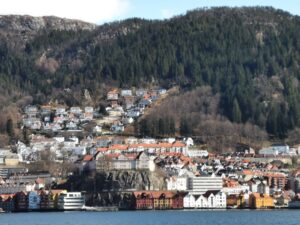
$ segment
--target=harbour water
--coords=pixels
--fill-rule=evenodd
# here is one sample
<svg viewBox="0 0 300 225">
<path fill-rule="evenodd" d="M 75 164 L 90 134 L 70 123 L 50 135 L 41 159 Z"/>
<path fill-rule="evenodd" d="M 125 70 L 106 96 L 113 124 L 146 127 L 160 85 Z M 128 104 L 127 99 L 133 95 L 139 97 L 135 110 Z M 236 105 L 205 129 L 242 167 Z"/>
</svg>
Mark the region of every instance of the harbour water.
<svg viewBox="0 0 300 225">
<path fill-rule="evenodd" d="M 264 210 L 260 211 L 256 210 L 226 210 L 222 211 L 194 210 L 189 211 L 130 211 L 108 212 L 72 212 L 18 213 L 4 213 L 0 214 L 0 224 L 3 225 L 203 225 L 251 225 L 255 224 L 260 225 L 299 225 L 300 217 L 300 210 Z"/>
</svg>

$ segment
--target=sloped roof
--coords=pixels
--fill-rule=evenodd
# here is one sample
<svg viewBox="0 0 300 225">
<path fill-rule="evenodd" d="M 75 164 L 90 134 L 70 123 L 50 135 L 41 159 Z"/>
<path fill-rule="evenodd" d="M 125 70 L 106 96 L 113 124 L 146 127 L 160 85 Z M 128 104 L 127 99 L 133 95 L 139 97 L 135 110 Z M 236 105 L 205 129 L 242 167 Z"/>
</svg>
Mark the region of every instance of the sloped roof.
<svg viewBox="0 0 300 225">
<path fill-rule="evenodd" d="M 221 191 L 219 190 L 210 190 L 206 192 L 202 195 L 207 198 L 211 195 L 211 194 L 216 195 Z"/>
</svg>

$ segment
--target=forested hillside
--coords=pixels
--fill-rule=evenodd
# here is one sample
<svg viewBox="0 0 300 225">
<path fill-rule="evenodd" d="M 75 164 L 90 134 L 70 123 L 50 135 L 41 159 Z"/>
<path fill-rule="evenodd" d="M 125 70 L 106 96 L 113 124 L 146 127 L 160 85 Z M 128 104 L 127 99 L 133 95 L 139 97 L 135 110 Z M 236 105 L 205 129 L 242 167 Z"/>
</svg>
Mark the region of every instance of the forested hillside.
<svg viewBox="0 0 300 225">
<path fill-rule="evenodd" d="M 168 87 L 179 85 L 182 91 L 179 95 L 204 88 L 215 101 L 212 111 L 205 112 L 205 104 L 202 102 L 197 109 L 205 115 L 211 115 L 210 119 L 223 118 L 234 125 L 249 124 L 254 126 L 262 132 L 266 131 L 271 137 L 284 138 L 300 124 L 300 94 L 299 90 L 300 69 L 300 18 L 272 8 L 214 8 L 212 9 L 200 9 L 189 12 L 185 15 L 162 21 L 148 21 L 137 19 L 132 19 L 96 27 L 91 26 L 87 29 L 87 25 L 73 29 L 59 29 L 42 27 L 30 35 L 30 30 L 21 30 L 17 32 L 2 25 L 0 17 L 0 67 L 1 93 L 3 101 L 16 102 L 25 96 L 31 96 L 33 101 L 50 98 L 56 90 L 67 88 L 74 90 L 88 89 L 96 95 L 99 89 L 104 85 L 122 87 L 157 85 Z M 185 121 L 196 121 L 190 117 L 197 118 L 197 110 L 187 117 L 183 115 L 173 115 L 167 120 L 175 122 L 170 132 L 184 135 L 201 133 L 201 126 L 194 125 L 192 129 L 188 129 Z M 21 44 L 13 46 L 7 38 L 8 34 Z M 201 92 L 190 96 L 197 99 L 202 97 Z M 165 135 L 157 132 L 153 135 Z M 192 107 L 186 107 L 187 111 Z M 159 122 L 160 113 L 157 118 Z"/>
</svg>

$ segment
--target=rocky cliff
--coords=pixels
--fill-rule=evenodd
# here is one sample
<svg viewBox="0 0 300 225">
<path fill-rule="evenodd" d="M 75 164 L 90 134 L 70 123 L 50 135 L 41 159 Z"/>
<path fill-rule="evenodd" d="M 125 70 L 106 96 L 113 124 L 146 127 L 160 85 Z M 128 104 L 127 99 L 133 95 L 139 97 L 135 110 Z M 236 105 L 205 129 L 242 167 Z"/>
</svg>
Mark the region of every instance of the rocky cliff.
<svg viewBox="0 0 300 225">
<path fill-rule="evenodd" d="M 9 47 L 17 49 L 24 49 L 25 43 L 31 40 L 42 32 L 45 31 L 49 32 L 53 30 L 58 31 L 90 31 L 95 29 L 97 25 L 77 20 L 65 19 L 51 16 L 45 17 L 38 17 L 15 15 L 7 15 L 3 16 L 0 16 L 0 38 L 1 42 L 6 42 Z"/>
<path fill-rule="evenodd" d="M 56 186 L 53 188 L 61 188 L 66 189 L 70 191 L 79 191 L 86 192 L 86 201 L 87 205 L 107 206 L 114 205 L 126 205 L 123 207 L 130 208 L 131 200 L 131 191 L 136 190 L 160 190 L 165 189 L 165 185 L 164 178 L 163 174 L 161 174 L 144 170 L 136 171 L 129 171 L 123 170 L 121 171 L 108 171 L 100 172 L 95 174 L 87 175 L 76 175 L 69 178 L 67 182 L 61 185 Z"/>
</svg>

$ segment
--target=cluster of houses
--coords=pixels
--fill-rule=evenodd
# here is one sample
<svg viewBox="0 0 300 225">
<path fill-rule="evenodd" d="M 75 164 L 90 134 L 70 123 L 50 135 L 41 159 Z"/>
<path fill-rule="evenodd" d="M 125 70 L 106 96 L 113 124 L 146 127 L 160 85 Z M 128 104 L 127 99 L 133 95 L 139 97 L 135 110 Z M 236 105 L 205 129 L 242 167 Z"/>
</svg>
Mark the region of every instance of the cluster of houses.
<svg viewBox="0 0 300 225">
<path fill-rule="evenodd" d="M 37 211 L 44 211 L 59 210 L 58 200 L 60 195 L 68 192 L 65 190 L 40 190 L 38 191 L 30 191 L 26 192 L 24 191 L 18 192 L 11 194 L 0 194 L 0 208 L 7 212 L 14 212 Z"/>
<path fill-rule="evenodd" d="M 46 210 L 53 210 L 58 208 L 58 199 L 59 195 L 66 192 L 66 190 L 46 190 L 47 185 L 49 188 L 53 179 L 49 173 L 28 174 L 28 172 L 24 172 L 23 174 L 12 174 L 6 177 L 0 178 L 0 208 L 5 211 L 23 211 Z"/>
<path fill-rule="evenodd" d="M 67 161 L 75 164 L 80 173 L 98 172 L 110 170 L 146 170 L 154 173 L 158 171 L 164 173 L 165 181 L 164 188 L 159 190 L 136 190 L 132 191 L 135 209 L 169 209 L 192 208 L 263 208 L 286 207 L 300 207 L 300 172 L 297 170 L 292 173 L 287 165 L 298 159 L 298 148 L 285 145 L 275 145 L 259 150 L 257 155 L 252 148 L 242 148 L 231 154 L 216 154 L 210 153 L 203 147 L 195 146 L 191 138 L 178 139 L 174 138 L 157 139 L 153 138 L 140 138 L 111 135 L 97 136 L 88 136 L 81 139 L 73 135 L 48 137 L 36 134 L 31 136 L 29 145 L 19 142 L 15 146 L 15 154 L 9 149 L 0 149 L 0 185 L 1 203 L 0 208 L 10 208 L 14 203 L 15 210 L 21 210 L 23 202 L 17 199 L 26 199 L 26 207 L 31 210 L 35 207 L 29 206 L 32 198 L 37 199 L 38 209 L 45 208 L 44 199 L 53 199 L 53 192 L 46 191 L 35 182 L 16 182 L 13 177 L 17 175 L 24 180 L 27 176 L 25 164 L 38 161 L 42 152 L 48 152 L 49 160 L 54 160 L 58 162 Z M 49 202 L 48 208 L 55 206 L 55 202 Z"/>
<path fill-rule="evenodd" d="M 41 131 L 51 131 L 55 132 L 63 130 L 68 130 L 72 131 L 77 130 L 82 130 L 81 125 L 83 123 L 92 121 L 94 118 L 94 114 L 95 112 L 93 107 L 91 106 L 84 107 L 83 109 L 77 106 L 72 107 L 68 108 L 62 105 L 53 105 L 50 104 L 46 105 L 39 106 L 33 105 L 29 105 L 25 107 L 23 117 L 23 126 L 32 130 Z"/>
<path fill-rule="evenodd" d="M 65 131 L 83 131 L 83 126 L 81 125 L 91 121 L 96 121 L 93 132 L 97 135 L 104 133 L 119 133 L 123 132 L 126 125 L 133 123 L 135 119 L 144 114 L 144 110 L 163 95 L 166 94 L 167 90 L 162 88 L 148 90 L 144 89 L 130 90 L 132 89 L 114 89 L 108 92 L 106 96 L 106 100 L 108 107 L 104 108 L 108 115 L 100 115 L 99 108 L 94 109 L 94 106 L 87 106 L 82 108 L 78 106 L 67 107 L 63 105 L 53 104 L 48 104 L 39 106 L 35 105 L 29 105 L 25 107 L 23 115 L 23 125 L 27 128 L 36 131 L 50 131 L 54 132 Z M 102 129 L 109 127 L 109 130 Z"/>
<path fill-rule="evenodd" d="M 157 101 L 159 98 L 167 93 L 167 90 L 162 88 L 148 90 L 146 89 L 138 89 L 134 90 L 128 89 L 116 89 L 110 90 L 107 94 L 106 99 L 108 106 L 106 109 L 108 115 L 103 117 L 100 121 L 97 122 L 103 126 L 101 127 L 109 125 L 111 132 L 116 133 L 120 133 L 124 131 L 125 126 L 132 123 L 139 117 L 144 114 L 145 109 L 150 106 L 153 102 Z"/>
</svg>

